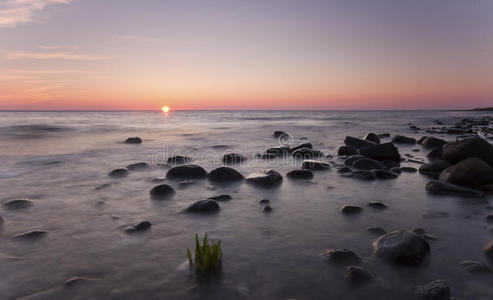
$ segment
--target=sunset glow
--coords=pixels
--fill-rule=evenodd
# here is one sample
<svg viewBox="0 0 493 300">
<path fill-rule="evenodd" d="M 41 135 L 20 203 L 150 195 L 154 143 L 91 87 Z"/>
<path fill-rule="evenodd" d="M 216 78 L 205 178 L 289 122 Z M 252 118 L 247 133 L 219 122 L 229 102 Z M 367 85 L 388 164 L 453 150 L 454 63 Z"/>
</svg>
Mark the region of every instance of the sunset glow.
<svg viewBox="0 0 493 300">
<path fill-rule="evenodd" d="M 170 110 L 169 106 L 164 106 L 160 109 L 165 113 L 168 113 Z"/>
</svg>

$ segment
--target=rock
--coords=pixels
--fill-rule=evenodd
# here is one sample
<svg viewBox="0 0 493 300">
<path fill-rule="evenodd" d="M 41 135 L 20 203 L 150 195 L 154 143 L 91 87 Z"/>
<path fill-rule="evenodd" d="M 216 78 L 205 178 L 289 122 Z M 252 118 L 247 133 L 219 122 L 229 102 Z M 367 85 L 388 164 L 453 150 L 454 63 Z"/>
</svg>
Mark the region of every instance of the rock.
<svg viewBox="0 0 493 300">
<path fill-rule="evenodd" d="M 114 170 L 109 173 L 108 172 L 108 176 L 116 178 L 119 178 L 126 177 L 128 174 L 129 173 L 127 169 L 123 168 L 119 168 Z"/>
<path fill-rule="evenodd" d="M 127 138 L 124 142 L 124 143 L 129 144 L 140 144 L 142 143 L 142 139 L 139 137 L 131 137 Z"/>
<path fill-rule="evenodd" d="M 376 178 L 376 176 L 374 172 L 365 170 L 359 170 L 361 171 L 356 171 L 352 173 L 353 177 L 355 177 L 359 179 L 366 180 L 375 180 Z"/>
<path fill-rule="evenodd" d="M 166 184 L 160 184 L 162 185 L 155 186 L 155 187 L 151 189 L 150 194 L 152 198 L 159 199 L 165 199 L 170 198 L 175 194 L 175 190 L 170 186 Z"/>
<path fill-rule="evenodd" d="M 283 179 L 281 174 L 274 170 L 264 170 L 262 171 L 256 172 L 251 174 L 246 178 L 247 182 L 253 184 L 265 187 L 273 187 L 277 186 L 281 184 Z"/>
<path fill-rule="evenodd" d="M 492 239 L 483 249 L 483 250 L 486 256 L 493 262 L 493 241 Z"/>
<path fill-rule="evenodd" d="M 410 173 L 416 173 L 417 171 L 417 169 L 412 167 L 402 167 L 399 169 L 403 172 Z"/>
<path fill-rule="evenodd" d="M 331 167 L 329 163 L 324 162 L 316 160 L 311 160 L 307 159 L 309 160 L 304 160 L 302 164 L 302 169 L 313 170 L 329 170 Z"/>
<path fill-rule="evenodd" d="M 270 153 L 263 153 L 261 156 L 261 158 L 265 160 L 270 159 L 275 159 L 279 157 L 274 154 Z"/>
<path fill-rule="evenodd" d="M 422 228 L 414 228 L 412 231 L 417 234 L 419 235 L 423 235 L 426 234 L 426 230 Z"/>
<path fill-rule="evenodd" d="M 434 180 L 427 183 L 426 188 L 427 191 L 433 194 L 440 195 L 462 196 L 463 197 L 476 197 L 480 198 L 484 196 L 484 192 L 480 191 L 447 183 L 439 181 Z"/>
<path fill-rule="evenodd" d="M 263 199 L 258 202 L 263 205 L 271 203 L 270 202 L 270 200 L 268 199 Z"/>
<path fill-rule="evenodd" d="M 347 135 L 344 141 L 345 145 L 354 147 L 359 149 L 375 145 L 375 143 L 365 140 L 357 138 L 352 137 Z"/>
<path fill-rule="evenodd" d="M 439 148 L 441 149 L 443 145 L 445 145 L 447 142 L 445 140 L 433 137 L 427 137 L 419 143 L 422 145 L 423 145 L 424 148 L 429 149 L 435 148 Z"/>
<path fill-rule="evenodd" d="M 341 146 L 338 150 L 338 156 L 347 156 L 356 155 L 358 152 L 358 148 L 351 146 Z"/>
<path fill-rule="evenodd" d="M 486 265 L 480 262 L 471 260 L 466 260 L 459 263 L 459 266 L 469 273 L 478 274 L 482 274 L 491 273 L 492 270 Z"/>
<path fill-rule="evenodd" d="M 390 133 L 381 133 L 383 134 L 378 134 L 378 137 L 381 138 L 386 138 L 390 137 Z"/>
<path fill-rule="evenodd" d="M 398 174 L 391 172 L 383 170 L 374 169 L 374 170 L 370 171 L 374 173 L 376 178 L 379 179 L 384 179 L 382 180 L 390 179 L 394 179 L 398 177 Z"/>
<path fill-rule="evenodd" d="M 160 177 L 155 177 L 157 178 L 153 178 L 151 181 L 151 182 L 156 183 L 160 183 L 166 181 L 166 178 Z"/>
<path fill-rule="evenodd" d="M 352 172 L 351 168 L 350 168 L 346 166 L 340 168 L 336 171 L 339 173 L 343 174 L 347 173 L 351 173 Z"/>
<path fill-rule="evenodd" d="M 450 183 L 454 184 L 473 188 L 477 188 L 482 185 L 493 184 L 493 168 L 489 164 L 482 160 L 475 157 L 471 157 L 461 161 L 454 165 L 444 170 L 439 176 L 440 180 Z"/>
<path fill-rule="evenodd" d="M 292 148 L 291 147 L 291 151 L 295 151 L 303 148 L 313 148 L 313 145 L 309 142 L 304 142 L 300 144 Z"/>
<path fill-rule="evenodd" d="M 310 179 L 314 176 L 312 172 L 308 170 L 301 169 L 298 169 L 290 171 L 285 175 L 289 178 L 292 179 Z"/>
<path fill-rule="evenodd" d="M 363 148 L 359 150 L 360 154 L 376 160 L 391 160 L 400 161 L 400 155 L 397 148 L 392 144 L 394 143 L 382 143 L 384 144 L 379 144 Z"/>
<path fill-rule="evenodd" d="M 344 277 L 347 283 L 354 286 L 360 286 L 365 284 L 373 280 L 373 276 L 367 271 L 364 269 L 360 267 L 354 266 L 351 266 L 347 267 L 344 273 Z"/>
<path fill-rule="evenodd" d="M 210 199 L 205 199 L 207 200 L 201 200 L 196 202 L 192 204 L 186 208 L 185 212 L 190 213 L 213 213 L 217 212 L 221 209 L 220 208 L 219 204 L 215 201 Z"/>
<path fill-rule="evenodd" d="M 349 205 L 345 205 L 341 208 L 341 212 L 346 215 L 358 214 L 359 213 L 362 211 L 362 208 L 358 206 Z"/>
<path fill-rule="evenodd" d="M 371 201 L 367 203 L 367 206 L 373 208 L 373 209 L 377 209 L 381 210 L 383 209 L 387 209 L 388 207 L 385 203 L 376 201 Z"/>
<path fill-rule="evenodd" d="M 297 159 L 316 159 L 323 158 L 324 154 L 321 151 L 309 148 L 302 148 L 293 152 L 293 157 Z"/>
<path fill-rule="evenodd" d="M 208 175 L 208 179 L 212 181 L 219 182 L 235 182 L 244 180 L 244 176 L 233 168 L 225 167 L 220 167 L 211 171 Z"/>
<path fill-rule="evenodd" d="M 150 167 L 147 163 L 143 162 L 141 162 L 139 163 L 131 164 L 127 166 L 127 169 L 131 171 L 135 171 L 144 170 L 150 168 Z"/>
<path fill-rule="evenodd" d="M 450 167 L 450 163 L 446 161 L 442 160 L 437 160 L 428 164 L 424 164 L 420 166 L 419 171 L 420 173 L 434 178 L 438 178 L 441 173 L 442 172 L 449 167 Z"/>
<path fill-rule="evenodd" d="M 2 204 L 5 209 L 13 210 L 11 209 L 22 209 L 27 208 L 33 206 L 32 200 L 21 198 L 19 199 L 15 199 L 9 200 Z"/>
<path fill-rule="evenodd" d="M 405 230 L 398 230 L 384 235 L 377 239 L 373 244 L 375 255 L 389 261 L 399 264 L 414 266 L 419 265 L 430 252 L 430 247 L 427 241 L 422 237 L 411 231 Z"/>
<path fill-rule="evenodd" d="M 273 134 L 274 139 L 275 138 L 278 138 L 285 135 L 291 135 L 283 131 L 275 131 Z"/>
<path fill-rule="evenodd" d="M 367 227 L 367 232 L 379 235 L 383 235 L 387 233 L 387 231 L 381 227 L 377 226 Z"/>
<path fill-rule="evenodd" d="M 398 175 L 400 175 L 402 172 L 400 168 L 401 167 L 392 167 L 390 170 L 390 172 L 394 173 Z"/>
<path fill-rule="evenodd" d="M 207 176 L 207 172 L 201 167 L 197 165 L 193 165 L 189 164 L 191 165 L 183 165 L 174 167 L 169 170 L 168 171 L 166 175 L 167 180 L 168 179 L 199 179 L 204 178 Z"/>
<path fill-rule="evenodd" d="M 272 212 L 273 209 L 272 208 L 270 205 L 266 205 L 265 207 L 264 205 L 263 212 L 266 213 Z"/>
<path fill-rule="evenodd" d="M 352 166 L 355 161 L 362 159 L 368 159 L 368 158 L 362 155 L 353 155 L 351 156 L 350 156 L 344 160 L 344 164 L 347 166 Z"/>
<path fill-rule="evenodd" d="M 416 139 L 404 136 L 398 135 L 396 135 L 392 140 L 393 143 L 404 144 L 416 144 Z"/>
<path fill-rule="evenodd" d="M 341 264 L 358 264 L 361 262 L 361 258 L 354 252 L 348 249 L 343 248 L 341 249 L 332 249 L 326 250 L 323 254 L 323 256 L 325 256 L 329 262 Z"/>
<path fill-rule="evenodd" d="M 231 195 L 224 194 L 222 195 L 214 196 L 207 198 L 215 201 L 223 202 L 225 201 L 229 201 L 233 198 L 232 197 Z"/>
<path fill-rule="evenodd" d="M 371 159 L 365 158 L 361 158 L 363 159 L 356 160 L 352 165 L 353 168 L 364 170 L 382 169 L 384 168 L 384 164 L 378 161 Z"/>
<path fill-rule="evenodd" d="M 485 217 L 485 220 L 489 223 L 493 223 L 493 215 L 489 215 Z"/>
<path fill-rule="evenodd" d="M 150 228 L 152 225 L 152 223 L 148 221 L 144 221 L 131 225 L 124 229 L 125 232 L 128 233 L 132 233 L 141 232 L 150 229 Z"/>
<path fill-rule="evenodd" d="M 266 150 L 266 154 L 270 154 L 276 157 L 286 156 L 290 154 L 291 153 L 291 149 L 289 147 L 285 146 L 282 146 L 278 147 L 273 147 Z M 308 147 L 307 149 L 309 149 Z"/>
<path fill-rule="evenodd" d="M 192 158 L 191 158 L 187 156 L 177 155 L 173 155 L 167 159 L 167 163 L 172 165 L 179 164 L 186 164 L 192 162 Z"/>
<path fill-rule="evenodd" d="M 442 147 L 434 147 L 436 148 L 432 148 L 427 154 L 426 157 L 431 161 L 437 160 L 441 159 L 442 153 Z"/>
<path fill-rule="evenodd" d="M 482 138 L 477 137 L 475 138 L 468 138 L 457 142 L 451 143 L 444 145 L 442 151 L 442 158 L 450 163 L 455 164 L 470 157 L 476 157 L 481 159 L 488 163 L 488 164 L 493 165 L 493 145 L 492 145 Z"/>
<path fill-rule="evenodd" d="M 435 300 L 451 300 L 451 294 L 449 286 L 445 282 L 441 280 L 435 280 L 416 287 L 414 292 L 419 296 L 424 299 Z"/>
<path fill-rule="evenodd" d="M 241 154 L 237 153 L 228 153 L 223 156 L 223 163 L 226 164 L 238 164 L 243 162 L 247 160 L 247 157 Z"/>
<path fill-rule="evenodd" d="M 370 142 L 377 144 L 380 144 L 380 140 L 379 136 L 374 133 L 367 133 L 363 139 Z"/>
<path fill-rule="evenodd" d="M 12 236 L 12 239 L 26 240 L 30 240 L 37 239 L 44 237 L 47 233 L 46 231 L 37 230 L 34 230 L 30 231 L 18 234 Z"/>
</svg>

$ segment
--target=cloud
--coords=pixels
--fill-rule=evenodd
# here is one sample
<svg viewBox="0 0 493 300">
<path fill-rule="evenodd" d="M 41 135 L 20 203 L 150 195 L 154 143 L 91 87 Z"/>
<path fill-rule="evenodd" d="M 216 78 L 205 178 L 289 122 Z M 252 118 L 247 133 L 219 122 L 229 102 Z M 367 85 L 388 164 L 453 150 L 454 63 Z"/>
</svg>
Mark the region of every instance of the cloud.
<svg viewBox="0 0 493 300">
<path fill-rule="evenodd" d="M 43 60 L 78 60 L 82 61 L 105 60 L 110 58 L 104 55 L 94 54 L 84 54 L 65 52 L 36 52 L 16 51 L 13 51 L 5 53 L 4 58 L 8 60 L 26 59 Z"/>
<path fill-rule="evenodd" d="M 44 49 L 51 50 L 55 50 L 60 48 L 59 46 L 45 45 L 40 45 L 39 48 Z"/>
<path fill-rule="evenodd" d="M 74 0 L 6 0 L 0 10 L 0 27 L 14 27 L 19 24 L 31 22 L 33 18 L 34 12 L 42 10 L 47 6 L 53 4 L 68 4 Z"/>
<path fill-rule="evenodd" d="M 126 35 L 123 35 L 119 36 L 115 36 L 114 39 L 117 40 L 125 41 L 142 42 L 154 42 L 152 43 L 158 42 L 162 42 L 162 40 L 158 38 L 145 36 Z"/>
<path fill-rule="evenodd" d="M 88 73 L 87 71 L 83 70 L 62 69 L 57 70 L 47 69 L 34 69 L 36 70 L 30 69 L 11 69 L 6 71 L 9 73 L 22 74 L 60 74 L 81 73 Z"/>
</svg>

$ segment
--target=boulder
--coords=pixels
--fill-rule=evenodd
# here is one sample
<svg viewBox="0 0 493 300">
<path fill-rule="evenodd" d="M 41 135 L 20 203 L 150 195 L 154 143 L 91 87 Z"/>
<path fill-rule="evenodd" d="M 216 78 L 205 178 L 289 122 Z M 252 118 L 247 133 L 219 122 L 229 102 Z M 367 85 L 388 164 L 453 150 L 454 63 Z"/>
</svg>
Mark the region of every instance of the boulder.
<svg viewBox="0 0 493 300">
<path fill-rule="evenodd" d="M 289 178 L 292 179 L 310 179 L 314 176 L 312 172 L 308 170 L 302 169 L 298 169 L 290 171 L 285 175 Z"/>
<path fill-rule="evenodd" d="M 432 148 L 427 154 L 426 157 L 431 161 L 437 160 L 441 159 L 442 155 L 442 147 L 434 147 L 436 148 Z"/>
<path fill-rule="evenodd" d="M 358 148 L 351 146 L 341 146 L 338 150 L 338 156 L 347 156 L 356 155 L 358 152 Z"/>
<path fill-rule="evenodd" d="M 339 173 L 343 174 L 347 173 L 351 173 L 352 171 L 352 169 L 346 166 L 342 166 L 344 167 L 340 167 L 337 171 Z"/>
<path fill-rule="evenodd" d="M 277 138 L 287 135 L 288 135 L 290 134 L 283 131 L 276 131 L 273 133 L 273 137 L 276 138 Z"/>
<path fill-rule="evenodd" d="M 367 147 L 360 149 L 360 154 L 376 160 L 389 160 L 400 161 L 401 156 L 400 155 L 397 148 L 392 144 L 394 143 L 382 143 L 384 144 L 380 144 Z"/>
<path fill-rule="evenodd" d="M 302 148 L 293 152 L 293 157 L 295 157 L 297 159 L 316 159 L 323 158 L 324 154 L 321 151 L 309 148 Z"/>
<path fill-rule="evenodd" d="M 246 178 L 247 182 L 253 184 L 265 187 L 273 187 L 277 186 L 281 184 L 283 179 L 281 174 L 274 170 L 261 170 L 263 171 L 256 172 L 251 174 Z"/>
<path fill-rule="evenodd" d="M 139 162 L 141 163 L 136 163 L 128 165 L 127 168 L 128 170 L 133 171 L 137 171 L 144 170 L 150 168 L 150 167 L 147 163 L 143 162 Z"/>
<path fill-rule="evenodd" d="M 204 199 L 206 200 L 201 200 L 194 203 L 189 206 L 185 209 L 185 212 L 190 213 L 214 213 L 219 212 L 220 208 L 219 204 L 215 201 L 210 199 Z"/>
<path fill-rule="evenodd" d="M 325 256 L 329 262 L 341 264 L 358 264 L 361 262 L 361 258 L 354 252 L 348 249 L 343 248 L 341 249 L 330 249 L 326 250 L 323 254 L 323 256 Z"/>
<path fill-rule="evenodd" d="M 150 194 L 153 199 L 165 199 L 170 198 L 175 194 L 175 190 L 170 186 L 166 184 L 160 184 L 162 185 L 155 186 L 155 187 L 151 189 Z"/>
<path fill-rule="evenodd" d="M 357 138 L 352 137 L 347 135 L 344 141 L 345 145 L 354 147 L 359 149 L 375 145 L 375 143 L 365 140 Z"/>
<path fill-rule="evenodd" d="M 361 158 L 363 159 L 356 160 L 352 165 L 353 168 L 364 170 L 382 169 L 385 167 L 384 164 L 376 160 L 365 158 Z"/>
<path fill-rule="evenodd" d="M 247 160 L 247 156 L 246 158 L 244 155 L 237 153 L 228 153 L 223 156 L 223 163 L 226 164 L 238 164 L 243 162 Z"/>
<path fill-rule="evenodd" d="M 351 156 L 350 156 L 344 160 L 344 164 L 347 166 L 352 166 L 354 162 L 360 159 L 366 159 L 368 158 L 362 155 L 353 155 Z"/>
<path fill-rule="evenodd" d="M 410 173 L 416 173 L 417 171 L 417 169 L 413 167 L 402 167 L 399 169 L 403 172 Z"/>
<path fill-rule="evenodd" d="M 341 212 L 346 215 L 357 214 L 361 212 L 362 210 L 362 208 L 358 206 L 349 205 L 345 205 L 341 208 Z"/>
<path fill-rule="evenodd" d="M 223 195 L 214 196 L 207 198 L 215 201 L 223 202 L 224 201 L 230 201 L 232 198 L 232 196 L 225 194 Z"/>
<path fill-rule="evenodd" d="M 367 203 L 367 206 L 372 207 L 370 208 L 382 210 L 383 209 L 387 209 L 388 207 L 385 203 L 376 201 L 371 201 Z"/>
<path fill-rule="evenodd" d="M 125 232 L 128 233 L 132 233 L 141 232 L 150 229 L 150 228 L 152 225 L 152 223 L 148 221 L 143 221 L 129 226 L 124 229 Z"/>
<path fill-rule="evenodd" d="M 302 169 L 315 170 L 329 170 L 331 167 L 329 163 L 317 160 L 313 160 L 307 159 L 309 160 L 304 160 L 302 164 Z"/>
<path fill-rule="evenodd" d="M 441 173 L 450 166 L 450 163 L 446 161 L 442 160 L 437 160 L 430 163 L 421 165 L 419 169 L 420 173 L 434 178 L 438 178 Z"/>
<path fill-rule="evenodd" d="M 27 208 L 33 206 L 32 200 L 21 198 L 19 199 L 15 199 L 9 200 L 2 204 L 5 209 L 13 210 L 14 209 L 20 209 Z"/>
<path fill-rule="evenodd" d="M 416 144 L 417 140 L 413 138 L 400 135 L 396 135 L 392 140 L 393 143 L 404 144 Z"/>
<path fill-rule="evenodd" d="M 240 173 L 234 169 L 229 167 L 220 167 L 211 171 L 208 175 L 208 179 L 212 181 L 219 182 L 231 182 L 242 181 L 245 177 Z"/>
<path fill-rule="evenodd" d="M 140 144 L 142 143 L 142 139 L 139 137 L 131 137 L 127 138 L 124 142 L 124 143 L 129 144 Z"/>
<path fill-rule="evenodd" d="M 384 235 L 375 240 L 373 244 L 375 255 L 389 261 L 399 264 L 414 266 L 419 265 L 430 252 L 430 247 L 427 241 L 422 237 L 409 230 L 398 230 Z"/>
<path fill-rule="evenodd" d="M 351 266 L 347 267 L 344 273 L 344 277 L 347 283 L 354 286 L 358 286 L 363 285 L 373 280 L 373 276 L 367 271 L 364 269 L 360 267 L 354 266 Z"/>
<path fill-rule="evenodd" d="M 456 185 L 440 181 L 433 180 L 426 184 L 426 190 L 432 194 L 441 195 L 459 196 L 464 197 L 473 197 L 480 198 L 484 196 L 484 192 Z"/>
<path fill-rule="evenodd" d="M 423 140 L 422 140 L 420 144 L 425 148 L 428 149 L 430 149 L 438 147 L 440 148 L 447 143 L 445 140 L 433 137 L 427 137 Z"/>
<path fill-rule="evenodd" d="M 460 263 L 459 262 L 459 266 L 467 272 L 475 274 L 482 274 L 491 273 L 491 268 L 484 264 L 480 262 L 471 260 L 467 260 Z"/>
<path fill-rule="evenodd" d="M 263 207 L 263 212 L 265 213 L 269 213 L 273 211 L 273 208 L 269 205 L 267 205 Z"/>
<path fill-rule="evenodd" d="M 451 300 L 451 294 L 449 286 L 442 280 L 435 280 L 419 286 L 414 289 L 415 293 L 420 297 L 424 299 L 435 300 Z"/>
<path fill-rule="evenodd" d="M 176 166 L 167 171 L 166 178 L 169 179 L 199 179 L 204 178 L 207 176 L 207 172 L 201 167 L 197 165 L 195 165 L 189 164 L 191 165 L 186 165 Z"/>
<path fill-rule="evenodd" d="M 493 184 L 493 168 L 489 164 L 482 160 L 475 157 L 471 157 L 461 161 L 454 165 L 444 170 L 439 176 L 440 180 L 450 183 L 463 186 L 474 188 L 478 188 L 483 185 Z"/>
<path fill-rule="evenodd" d="M 367 133 L 363 139 L 370 142 L 377 144 L 380 144 L 380 140 L 379 136 L 374 133 Z"/>
<path fill-rule="evenodd" d="M 277 147 L 273 147 L 266 150 L 266 154 L 270 154 L 276 157 L 280 157 L 289 155 L 291 153 L 291 149 L 289 147 L 285 146 L 281 146 Z"/>
<path fill-rule="evenodd" d="M 442 153 L 442 158 L 450 163 L 455 164 L 461 161 L 470 157 L 475 157 L 479 158 L 483 160 L 493 166 L 493 145 L 492 145 L 482 138 L 477 137 L 475 138 L 468 138 L 457 142 L 449 143 L 443 146 Z"/>
<path fill-rule="evenodd" d="M 313 145 L 309 142 L 304 142 L 300 144 L 292 148 L 291 147 L 291 151 L 295 151 L 303 148 L 313 148 Z"/>
<path fill-rule="evenodd" d="M 175 164 L 186 164 L 192 162 L 192 158 L 191 158 L 187 156 L 177 155 L 173 155 L 167 159 L 167 163 L 170 164 L 174 165 Z"/>
<path fill-rule="evenodd" d="M 127 169 L 123 168 L 119 168 L 114 170 L 109 173 L 108 174 L 109 177 L 119 178 L 126 177 L 128 174 L 129 173 Z"/>
</svg>

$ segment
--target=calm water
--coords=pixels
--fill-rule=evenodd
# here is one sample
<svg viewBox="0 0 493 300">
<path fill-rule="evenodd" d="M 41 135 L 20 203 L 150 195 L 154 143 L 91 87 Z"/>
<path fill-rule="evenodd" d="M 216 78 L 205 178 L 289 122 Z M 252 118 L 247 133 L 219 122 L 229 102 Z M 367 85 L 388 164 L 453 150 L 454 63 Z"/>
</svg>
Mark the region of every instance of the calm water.
<svg viewBox="0 0 493 300">
<path fill-rule="evenodd" d="M 274 130 L 285 130 L 293 135 L 295 144 L 307 140 L 326 154 L 335 155 L 346 135 L 362 136 L 367 132 L 402 134 L 419 138 L 424 132 L 416 134 L 409 130 L 408 122 L 423 128 L 433 127 L 436 119 L 450 125 L 466 116 L 480 116 L 486 113 L 432 111 L 382 112 L 291 111 L 283 112 L 173 112 L 167 115 L 156 112 L 0 112 L 0 203 L 19 196 L 33 199 L 34 207 L 16 211 L 0 209 L 4 224 L 0 232 L 0 298 L 63 299 L 386 299 L 413 299 L 409 287 L 439 278 L 448 281 L 454 296 L 460 299 L 493 299 L 493 276 L 474 276 L 463 271 L 457 264 L 466 259 L 487 262 L 481 249 L 493 236 L 483 219 L 488 213 L 487 204 L 454 197 L 439 197 L 428 195 L 424 187 L 428 179 L 417 173 L 404 173 L 396 180 L 367 182 L 339 176 L 335 170 L 316 173 L 313 182 L 294 182 L 286 178 L 278 189 L 263 189 L 244 184 L 217 186 L 203 180 L 181 189 L 175 181 L 167 181 L 178 191 L 173 199 L 159 202 L 150 199 L 149 190 L 156 185 L 151 179 L 165 176 L 167 168 L 157 167 L 172 153 L 188 154 L 208 171 L 223 164 L 217 159 L 227 152 L 242 152 L 250 158 L 249 163 L 236 167 L 243 175 L 266 168 L 274 168 L 282 174 L 301 165 L 290 160 L 271 162 L 253 159 L 253 155 L 279 143 L 271 137 Z M 365 231 L 374 224 L 388 230 L 422 227 L 439 239 L 430 241 L 432 252 L 427 263 L 417 268 L 395 267 L 373 257 L 371 243 L 377 237 Z M 186 248 L 193 246 L 195 233 L 206 233 L 223 243 L 223 270 L 220 276 L 198 283 L 186 262 Z M 326 248 L 350 248 L 363 257 L 362 266 L 375 275 L 375 282 L 360 289 L 347 287 L 342 276 L 344 269 L 327 263 L 318 255 Z M 180 213 L 183 208 L 194 201 L 220 194 L 232 194 L 232 201 L 220 203 L 222 210 L 216 215 L 199 216 Z M 106 175 L 111 170 L 141 161 L 151 164 L 152 170 L 133 172 L 124 179 L 112 179 Z M 141 234 L 127 235 L 121 228 L 143 219 L 154 223 L 150 231 Z M 34 229 L 46 230 L 48 234 L 42 239 L 31 241 L 11 240 L 12 235 Z M 339 209 L 344 204 L 362 205 L 364 209 L 360 216 L 350 217 L 341 215 Z M 399 147 L 401 154 L 410 153 L 423 161 L 426 152 L 419 145 Z M 373 211 L 364 204 L 373 200 L 383 201 L 391 207 L 384 211 Z M 265 215 L 257 201 L 263 198 L 270 198 L 274 212 Z M 89 279 L 72 287 L 63 287 L 65 280 L 79 276 Z M 128 145 L 121 142 L 132 135 L 143 138 L 142 145 Z M 449 213 L 446 217 L 426 218 L 421 215 L 429 210 Z M 420 167 L 416 163 L 406 162 L 402 166 Z M 107 183 L 112 185 L 98 190 L 94 188 Z"/>
</svg>

